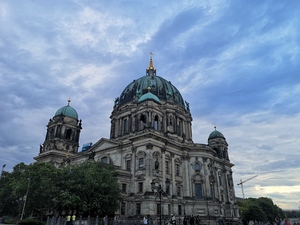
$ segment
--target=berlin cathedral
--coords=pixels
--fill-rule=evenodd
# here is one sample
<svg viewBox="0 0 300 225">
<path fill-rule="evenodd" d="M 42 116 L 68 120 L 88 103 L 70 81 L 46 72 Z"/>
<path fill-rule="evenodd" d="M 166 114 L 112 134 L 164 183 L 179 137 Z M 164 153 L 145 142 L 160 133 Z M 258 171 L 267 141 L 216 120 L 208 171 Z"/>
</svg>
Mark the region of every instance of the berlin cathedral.
<svg viewBox="0 0 300 225">
<path fill-rule="evenodd" d="M 167 216 L 173 214 L 180 217 L 187 215 L 199 216 L 202 222 L 207 224 L 211 221 L 215 221 L 221 217 L 227 222 L 237 222 L 239 217 L 234 188 L 232 170 L 234 164 L 230 162 L 227 141 L 223 134 L 215 129 L 208 136 L 208 144 L 193 143 L 192 132 L 192 116 L 190 112 L 189 103 L 184 100 L 180 92 L 172 83 L 157 75 L 153 63 L 151 53 L 149 66 L 146 70 L 146 75 L 136 79 L 127 85 L 118 98 L 115 99 L 111 116 L 110 138 L 101 138 L 95 143 L 79 148 L 80 133 L 82 128 L 82 121 L 78 119 L 77 111 L 68 104 L 58 109 L 47 125 L 47 132 L 44 143 L 40 147 L 40 152 L 34 159 L 39 162 L 51 162 L 58 167 L 67 164 L 74 165 L 89 160 L 100 161 L 113 164 L 117 168 L 119 187 L 124 200 L 115 214 L 120 217 L 134 217 L 148 215 L 154 219 L 160 214 Z M 159 201 L 156 195 L 160 195 Z"/>
</svg>

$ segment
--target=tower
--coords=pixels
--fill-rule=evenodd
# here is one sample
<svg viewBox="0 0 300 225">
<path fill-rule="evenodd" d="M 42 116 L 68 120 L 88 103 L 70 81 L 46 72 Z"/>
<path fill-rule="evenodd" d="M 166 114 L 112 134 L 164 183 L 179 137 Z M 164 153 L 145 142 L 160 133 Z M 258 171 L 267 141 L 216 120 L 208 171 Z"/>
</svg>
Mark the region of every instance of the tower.
<svg viewBox="0 0 300 225">
<path fill-rule="evenodd" d="M 40 150 L 39 155 L 34 159 L 41 162 L 49 162 L 53 163 L 57 166 L 60 166 L 64 163 L 69 163 L 69 157 L 77 154 L 79 145 L 80 132 L 82 128 L 81 120 L 78 120 L 78 115 L 75 109 L 70 106 L 71 100 L 68 100 L 68 104 L 58 109 L 55 114 L 53 118 L 49 120 L 47 127 L 47 131 L 44 143 L 40 146 Z"/>
</svg>

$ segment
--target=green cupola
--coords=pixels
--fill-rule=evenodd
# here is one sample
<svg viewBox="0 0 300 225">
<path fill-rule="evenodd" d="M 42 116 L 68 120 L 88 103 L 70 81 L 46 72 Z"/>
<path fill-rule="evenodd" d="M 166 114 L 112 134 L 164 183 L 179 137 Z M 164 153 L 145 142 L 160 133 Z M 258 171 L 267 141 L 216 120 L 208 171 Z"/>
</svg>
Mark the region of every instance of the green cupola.
<svg viewBox="0 0 300 225">
<path fill-rule="evenodd" d="M 70 100 L 71 102 L 70 98 L 68 101 L 68 105 L 66 106 L 64 106 L 60 108 L 56 111 L 55 116 L 59 116 L 61 115 L 71 117 L 78 120 L 78 115 L 75 109 L 74 108 L 70 106 Z"/>
</svg>

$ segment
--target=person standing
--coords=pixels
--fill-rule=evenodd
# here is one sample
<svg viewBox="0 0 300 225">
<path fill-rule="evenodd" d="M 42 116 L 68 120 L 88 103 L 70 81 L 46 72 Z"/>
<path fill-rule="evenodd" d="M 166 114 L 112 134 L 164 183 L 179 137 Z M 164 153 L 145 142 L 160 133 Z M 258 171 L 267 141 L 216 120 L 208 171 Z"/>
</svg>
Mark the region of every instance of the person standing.
<svg viewBox="0 0 300 225">
<path fill-rule="evenodd" d="M 194 215 L 192 214 L 190 218 L 190 225 L 194 225 L 195 219 L 194 220 Z"/>
<path fill-rule="evenodd" d="M 284 225 L 291 225 L 291 224 L 287 218 L 286 217 Z"/>
<path fill-rule="evenodd" d="M 72 224 L 70 225 L 75 225 L 76 215 L 74 213 L 72 216 Z"/>
<path fill-rule="evenodd" d="M 196 225 L 200 225 L 200 218 L 198 214 L 195 218 L 196 222 Z"/>
<path fill-rule="evenodd" d="M 184 216 L 183 223 L 183 225 L 187 225 L 188 221 L 187 216 Z"/>
<path fill-rule="evenodd" d="M 67 217 L 67 225 L 71 225 L 71 216 L 69 214 Z"/>
<path fill-rule="evenodd" d="M 143 223 L 145 225 L 149 224 L 148 223 L 148 219 L 145 217 L 144 216 Z"/>
<path fill-rule="evenodd" d="M 174 214 L 171 214 L 171 218 L 170 223 L 172 225 L 176 225 L 176 218 Z"/>
</svg>

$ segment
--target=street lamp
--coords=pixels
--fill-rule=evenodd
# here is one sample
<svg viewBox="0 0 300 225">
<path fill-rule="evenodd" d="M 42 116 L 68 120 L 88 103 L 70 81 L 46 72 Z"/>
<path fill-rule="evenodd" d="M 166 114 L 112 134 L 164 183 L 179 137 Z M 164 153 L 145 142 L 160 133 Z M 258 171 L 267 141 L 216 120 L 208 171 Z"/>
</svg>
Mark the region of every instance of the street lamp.
<svg viewBox="0 0 300 225">
<path fill-rule="evenodd" d="M 2 167 L 1 173 L 1 177 L 2 177 L 4 169 L 6 165 L 5 163 Z"/>
<path fill-rule="evenodd" d="M 23 198 L 24 201 L 23 206 L 23 207 L 20 220 L 24 219 L 23 218 L 23 217 L 25 210 L 26 203 L 28 195 L 30 183 L 30 178 L 28 178 L 28 184 L 26 194 Z"/>
<path fill-rule="evenodd" d="M 160 208 L 159 211 L 160 225 L 162 224 L 162 209 L 161 211 L 162 207 L 162 194 L 167 194 L 169 193 L 170 181 L 168 178 L 165 182 L 166 184 L 166 192 L 164 192 L 162 187 L 161 184 L 155 183 L 154 179 L 151 183 L 151 188 L 154 193 L 159 195 L 159 204 Z"/>
</svg>

